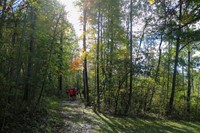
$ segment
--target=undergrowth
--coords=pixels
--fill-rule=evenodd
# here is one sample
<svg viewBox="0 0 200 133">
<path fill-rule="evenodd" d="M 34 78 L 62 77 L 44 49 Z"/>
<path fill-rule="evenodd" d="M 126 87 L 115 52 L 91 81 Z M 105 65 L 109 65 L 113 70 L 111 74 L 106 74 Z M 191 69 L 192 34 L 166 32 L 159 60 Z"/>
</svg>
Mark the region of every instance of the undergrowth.
<svg viewBox="0 0 200 133">
<path fill-rule="evenodd" d="M 7 111 L 7 112 L 3 114 L 5 115 L 3 119 L 2 117 L 2 121 L 4 118 L 4 125 L 2 125 L 1 132 L 4 133 L 19 133 L 23 132 L 34 133 L 42 133 L 40 132 L 50 133 L 55 132 L 56 129 L 60 127 L 59 126 L 63 124 L 62 120 L 61 120 L 59 111 L 60 107 L 60 103 L 58 98 L 52 97 L 44 100 L 43 101 L 41 104 L 36 106 L 37 107 L 29 106 L 20 111 L 15 113 L 11 111 Z"/>
</svg>

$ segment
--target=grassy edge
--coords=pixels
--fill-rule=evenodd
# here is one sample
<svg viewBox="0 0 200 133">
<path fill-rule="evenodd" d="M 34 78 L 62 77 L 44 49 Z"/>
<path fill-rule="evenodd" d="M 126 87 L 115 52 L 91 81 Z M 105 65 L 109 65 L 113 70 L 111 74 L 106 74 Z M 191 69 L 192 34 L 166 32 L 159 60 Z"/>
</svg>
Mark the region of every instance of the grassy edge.
<svg viewBox="0 0 200 133">
<path fill-rule="evenodd" d="M 63 100 L 56 97 L 52 97 L 47 99 L 46 100 L 48 105 L 47 109 L 48 107 L 48 119 L 47 121 L 48 125 L 46 127 L 46 132 L 51 133 L 58 132 L 60 129 L 64 124 L 64 122 L 61 116 L 61 113 L 60 113 L 62 109 L 61 102 Z"/>
</svg>

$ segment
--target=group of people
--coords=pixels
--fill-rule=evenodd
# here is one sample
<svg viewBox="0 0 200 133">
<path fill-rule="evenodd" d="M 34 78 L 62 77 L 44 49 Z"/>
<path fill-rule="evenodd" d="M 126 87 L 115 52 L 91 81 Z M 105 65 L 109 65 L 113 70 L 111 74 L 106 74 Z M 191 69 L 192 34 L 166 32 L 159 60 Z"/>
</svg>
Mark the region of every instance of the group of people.
<svg viewBox="0 0 200 133">
<path fill-rule="evenodd" d="M 71 100 L 75 100 L 76 98 L 78 89 L 76 88 L 69 88 L 71 89 L 66 89 L 66 94 L 69 95 Z"/>
</svg>

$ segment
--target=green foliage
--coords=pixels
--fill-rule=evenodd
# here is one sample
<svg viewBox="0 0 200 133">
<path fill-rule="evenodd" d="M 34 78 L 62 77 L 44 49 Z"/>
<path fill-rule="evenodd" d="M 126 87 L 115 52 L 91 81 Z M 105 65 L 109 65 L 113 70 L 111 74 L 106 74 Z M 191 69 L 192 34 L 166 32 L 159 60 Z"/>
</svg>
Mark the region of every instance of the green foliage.
<svg viewBox="0 0 200 133">
<path fill-rule="evenodd" d="M 149 1 L 150 3 L 139 1 L 133 3 L 133 41 L 133 59 L 132 64 L 129 62 L 130 54 L 129 34 L 130 30 L 130 14 L 129 9 L 130 5 L 130 1 L 112 0 L 110 1 L 87 1 L 86 8 L 87 9 L 88 29 L 86 35 L 90 40 L 88 42 L 89 52 L 88 50 L 89 76 L 90 95 L 95 102 L 97 96 L 96 87 L 96 67 L 97 63 L 96 58 L 96 37 L 98 23 L 100 24 L 100 62 L 100 97 L 102 111 L 107 110 L 113 113 L 119 114 L 123 114 L 128 100 L 130 88 L 129 81 L 131 64 L 133 67 L 133 86 L 132 101 L 130 113 L 140 113 L 151 112 L 163 115 L 164 116 L 169 105 L 170 94 L 172 93 L 173 77 L 174 73 L 176 76 L 174 102 L 173 106 L 174 110 L 173 114 L 183 118 L 185 118 L 186 110 L 188 87 L 188 62 L 187 58 L 188 52 L 191 48 L 198 50 L 200 48 L 196 45 L 199 43 L 198 35 L 197 22 L 199 20 L 198 13 L 199 8 L 197 1 L 185 1 L 181 3 L 173 1 Z M 191 72 L 193 83 L 190 105 L 193 110 L 196 106 L 196 113 L 199 107 L 197 106 L 198 100 L 193 100 L 193 96 L 198 97 L 198 85 L 194 84 L 198 82 L 194 71 Z M 178 69 L 178 70 L 174 72 L 174 57 L 178 51 Z M 190 70 L 194 68 L 197 61 L 197 57 L 192 57 Z M 177 37 L 180 37 L 180 48 L 176 52 Z M 83 9 L 83 1 L 79 1 L 80 8 Z M 182 15 L 178 18 L 180 12 L 178 8 L 182 8 Z M 98 22 L 98 14 L 100 17 L 100 21 Z M 98 11 L 99 6 L 100 4 L 100 14 Z M 192 56 L 196 52 L 191 52 Z"/>
<path fill-rule="evenodd" d="M 199 78 L 199 70 L 197 70 L 195 65 L 199 62 L 199 58 L 196 52 L 200 49 L 199 45 L 199 31 L 198 27 L 199 15 L 199 2 L 196 0 L 177 2 L 179 1 L 155 1 L 151 0 L 148 2 L 141 0 L 133 3 L 133 20 L 130 19 L 130 14 L 129 10 L 130 4 L 129 0 L 88 1 L 84 7 L 87 11 L 87 19 L 88 21 L 86 34 L 87 38 L 87 52 L 83 52 L 81 56 L 77 38 L 76 38 L 74 29 L 67 19 L 64 7 L 54 0 L 28 0 L 14 11 L 2 7 L 8 7 L 9 2 L 3 3 L 0 7 L 2 13 L 0 17 L 0 114 L 0 124 L 1 130 L 21 130 L 20 124 L 28 127 L 24 132 L 32 131 L 39 132 L 51 132 L 51 126 L 60 121 L 53 115 L 49 120 L 50 125 L 46 123 L 40 126 L 38 120 L 45 121 L 51 113 L 57 115 L 54 109 L 50 111 L 43 104 L 39 106 L 42 103 L 49 97 L 62 93 L 60 96 L 65 95 L 64 90 L 58 90 L 58 88 L 71 87 L 77 87 L 83 89 L 81 68 L 83 59 L 87 54 L 88 62 L 88 78 L 91 101 L 96 106 L 97 96 L 97 69 L 96 67 L 99 62 L 99 71 L 100 99 L 101 111 L 109 112 L 117 114 L 124 114 L 126 107 L 130 107 L 129 114 L 136 114 L 155 113 L 159 115 L 165 115 L 167 109 L 170 103 L 173 107 L 171 113 L 172 117 L 191 119 L 199 118 L 200 114 L 199 97 L 200 97 Z M 98 56 L 96 49 L 97 31 L 98 23 L 100 32 L 99 40 L 100 40 L 99 59 L 97 63 L 96 57 Z M 133 35 L 131 36 L 133 40 L 133 53 L 130 57 L 130 22 L 133 22 Z M 50 107 L 58 107 L 58 103 L 50 100 Z M 79 69 L 72 69 L 73 62 L 77 63 L 75 67 L 79 66 Z M 178 65 L 174 66 L 176 60 L 173 58 L 177 54 Z M 83 9 L 83 0 L 77 3 Z M 59 86 L 59 77 L 62 77 L 63 83 Z M 130 85 L 132 81 L 133 91 L 130 94 Z M 188 60 L 188 53 L 191 53 L 191 61 Z M 131 105 L 128 105 L 131 95 L 132 97 Z M 132 55 L 134 60 L 129 61 Z M 17 120 L 18 115 L 22 120 Z M 16 120 L 16 124 L 10 122 Z M 31 130 L 31 124 L 35 126 Z M 26 120 L 28 123 L 21 123 Z M 175 85 L 174 90 L 171 85 Z M 40 118 L 43 114 L 45 118 Z M 191 80 L 191 89 L 189 84 Z M 180 45 L 179 49 L 175 48 Z M 177 67 L 177 71 L 173 70 Z M 191 111 L 187 111 L 189 107 Z M 130 80 L 133 75 L 133 80 Z M 173 99 L 172 103 L 169 102 Z"/>
<path fill-rule="evenodd" d="M 37 133 L 42 132 L 46 132 L 50 133 L 55 131 L 58 125 L 60 125 L 59 126 L 63 124 L 63 122 L 60 115 L 60 112 L 58 111 L 60 107 L 60 100 L 56 98 L 51 97 L 51 98 L 46 99 L 42 104 L 33 110 L 27 107 L 26 109 L 19 113 L 15 114 L 8 112 L 5 114 L 4 115 L 6 118 L 7 123 L 6 124 L 3 130 L 3 132 L 33 132 Z"/>
<path fill-rule="evenodd" d="M 1 18 L 0 25 L 0 63 L 0 92 L 1 90 L 0 106 L 3 110 L 0 110 L 0 124 L 1 130 L 8 130 L 8 128 L 14 129 L 16 128 L 11 121 L 17 119 L 18 112 L 20 118 L 31 125 L 27 124 L 28 131 L 32 124 L 37 126 L 33 130 L 40 132 L 43 130 L 37 122 L 40 115 L 45 114 L 46 108 L 42 109 L 38 104 L 47 97 L 58 94 L 58 84 L 57 80 L 59 75 L 63 75 L 64 82 L 62 87 L 66 86 L 66 79 L 70 77 L 69 67 L 75 53 L 78 46 L 73 27 L 66 18 L 66 13 L 63 6 L 57 1 L 51 0 L 43 1 L 41 0 L 37 1 L 31 0 L 24 3 L 13 12 L 9 12 L 6 16 Z M 61 43 L 61 32 L 63 35 L 63 40 Z M 27 115 L 20 114 L 24 111 Z M 16 121 L 17 125 L 22 121 Z M 32 118 L 34 123 L 30 122 Z M 46 118 L 40 120 L 45 121 Z M 73 84 L 72 82 L 67 84 Z M 41 128 L 41 131 L 37 130 Z M 60 65 L 62 61 L 62 66 Z M 25 124 L 21 126 L 26 126 Z"/>
</svg>

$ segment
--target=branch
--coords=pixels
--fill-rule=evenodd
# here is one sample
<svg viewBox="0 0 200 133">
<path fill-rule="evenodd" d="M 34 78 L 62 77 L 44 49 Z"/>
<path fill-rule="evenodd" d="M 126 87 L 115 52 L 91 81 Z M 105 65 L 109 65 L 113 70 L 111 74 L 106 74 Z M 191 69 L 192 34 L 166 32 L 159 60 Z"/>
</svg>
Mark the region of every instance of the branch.
<svg viewBox="0 0 200 133">
<path fill-rule="evenodd" d="M 200 16 L 199 16 L 194 19 L 188 22 L 183 25 L 182 25 L 178 28 L 174 29 L 164 35 L 169 35 L 170 34 L 174 31 L 180 30 L 181 29 L 186 26 L 188 26 L 188 25 L 193 23 L 199 20 L 200 20 Z"/>
<path fill-rule="evenodd" d="M 188 45 L 190 44 L 188 43 L 186 44 L 177 51 L 179 52 Z"/>
</svg>

